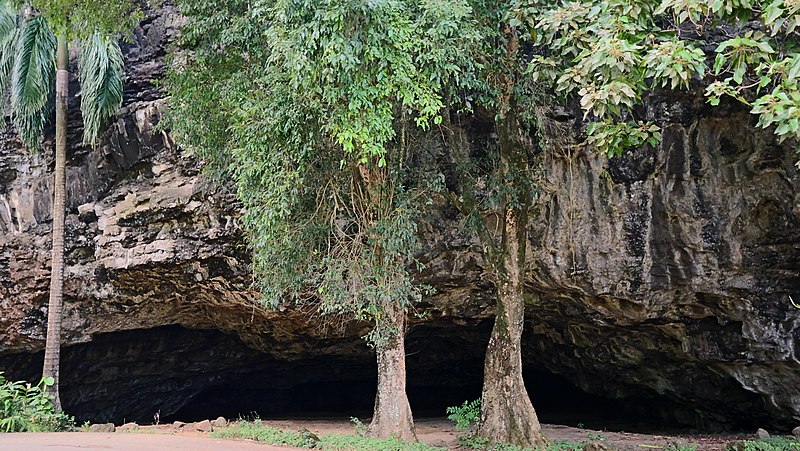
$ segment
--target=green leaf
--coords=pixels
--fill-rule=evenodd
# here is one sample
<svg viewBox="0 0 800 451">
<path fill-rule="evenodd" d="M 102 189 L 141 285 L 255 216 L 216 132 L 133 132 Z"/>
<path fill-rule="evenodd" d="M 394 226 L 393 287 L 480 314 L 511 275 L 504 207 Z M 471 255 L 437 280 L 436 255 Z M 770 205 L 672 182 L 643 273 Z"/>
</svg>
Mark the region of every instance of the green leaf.
<svg viewBox="0 0 800 451">
<path fill-rule="evenodd" d="M 713 67 L 714 72 L 716 73 L 720 73 L 727 60 L 723 53 L 720 52 L 719 48 L 718 48 Z"/>
<path fill-rule="evenodd" d="M 49 117 L 50 107 L 54 87 L 56 37 L 49 29 L 43 17 L 37 16 L 26 21 L 23 25 L 19 39 L 11 78 L 12 108 L 12 119 L 24 143 L 30 148 L 38 148 L 38 143 Z"/>
<path fill-rule="evenodd" d="M 768 42 L 764 41 L 757 41 L 757 42 L 756 46 L 761 50 L 766 53 L 770 53 L 770 54 L 775 52 Z"/>
<path fill-rule="evenodd" d="M 771 25 L 782 15 L 783 11 L 779 6 L 780 2 L 778 1 L 774 1 L 764 10 L 762 15 L 765 25 Z"/>
<path fill-rule="evenodd" d="M 740 84 L 744 81 L 743 80 L 746 70 L 746 65 L 742 64 L 740 64 L 735 68 L 732 79 L 737 83 Z"/>
<path fill-rule="evenodd" d="M 97 33 L 86 41 L 81 43 L 80 49 L 78 74 L 81 85 L 81 109 L 84 122 L 84 133 L 83 140 L 85 144 L 96 145 L 105 120 L 114 115 L 120 109 L 123 99 L 123 60 L 120 48 L 116 40 Z"/>
<path fill-rule="evenodd" d="M 16 55 L 17 45 L 17 39 L 19 30 L 17 26 L 17 18 L 15 13 L 10 7 L 8 3 L 4 2 L 0 4 L 0 98 L 6 99 L 7 92 Z"/>
</svg>

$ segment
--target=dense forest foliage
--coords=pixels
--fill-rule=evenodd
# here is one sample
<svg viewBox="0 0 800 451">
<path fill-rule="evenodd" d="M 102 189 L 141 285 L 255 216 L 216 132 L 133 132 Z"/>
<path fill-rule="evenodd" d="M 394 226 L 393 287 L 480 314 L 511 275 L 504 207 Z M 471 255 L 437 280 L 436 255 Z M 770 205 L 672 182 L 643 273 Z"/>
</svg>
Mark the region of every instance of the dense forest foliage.
<svg viewBox="0 0 800 451">
<path fill-rule="evenodd" d="M 486 355 L 479 434 L 493 441 L 530 446 L 545 441 L 523 382 L 520 344 L 524 315 L 529 216 L 544 168 L 536 155 L 549 144 L 541 123 L 557 108 L 581 111 L 586 144 L 606 155 L 621 155 L 627 148 L 659 145 L 662 120 L 646 103 L 653 90 L 685 90 L 706 98 L 711 105 L 732 101 L 748 105 L 762 127 L 771 127 L 782 140 L 800 134 L 797 38 L 800 6 L 788 1 L 714 0 L 612 1 L 356 0 L 186 0 L 178 3 L 187 20 L 167 84 L 172 97 L 169 125 L 180 142 L 208 161 L 211 172 L 233 179 L 246 210 L 244 221 L 253 251 L 256 280 L 268 304 L 312 303 L 322 312 L 373 322 L 366 341 L 377 350 L 378 391 L 371 431 L 376 435 L 414 439 L 414 425 L 405 391 L 404 332 L 407 310 L 427 292 L 414 280 L 417 218 L 435 198 L 450 203 L 479 242 L 496 291 L 496 318 Z M 492 128 L 492 141 L 472 142 L 462 125 L 469 121 Z"/>
</svg>

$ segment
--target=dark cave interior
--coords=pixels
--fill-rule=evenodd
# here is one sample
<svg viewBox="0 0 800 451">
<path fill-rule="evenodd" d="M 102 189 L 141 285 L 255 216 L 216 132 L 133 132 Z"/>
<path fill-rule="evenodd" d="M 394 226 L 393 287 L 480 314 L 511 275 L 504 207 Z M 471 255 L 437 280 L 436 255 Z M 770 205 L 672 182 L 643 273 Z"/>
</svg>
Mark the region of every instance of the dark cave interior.
<svg viewBox="0 0 800 451">
<path fill-rule="evenodd" d="M 370 416 L 375 393 L 376 361 L 365 344 L 362 353 L 345 355 L 292 356 L 282 359 L 251 349 L 236 337 L 213 330 L 192 330 L 177 326 L 97 335 L 92 342 L 66 347 L 62 350 L 62 400 L 65 409 L 79 421 L 99 421 L 153 423 L 157 411 L 161 422 L 193 421 L 220 416 L 231 418 L 258 416 L 262 418 L 366 418 Z M 582 391 L 567 378 L 538 367 L 526 367 L 524 377 L 541 422 L 608 430 L 651 431 L 685 429 L 671 414 L 673 408 L 685 408 L 664 397 L 611 399 Z M 408 367 L 408 395 L 415 417 L 444 417 L 446 408 L 480 396 L 482 372 L 482 340 L 466 341 L 459 348 L 442 338 L 447 331 L 416 327 L 407 337 Z M 38 379 L 43 353 L 0 356 L 0 368 L 8 379 Z M 476 325 L 477 335 L 488 338 L 489 325 Z M 732 423 L 725 428 L 747 428 L 753 425 Z"/>
</svg>

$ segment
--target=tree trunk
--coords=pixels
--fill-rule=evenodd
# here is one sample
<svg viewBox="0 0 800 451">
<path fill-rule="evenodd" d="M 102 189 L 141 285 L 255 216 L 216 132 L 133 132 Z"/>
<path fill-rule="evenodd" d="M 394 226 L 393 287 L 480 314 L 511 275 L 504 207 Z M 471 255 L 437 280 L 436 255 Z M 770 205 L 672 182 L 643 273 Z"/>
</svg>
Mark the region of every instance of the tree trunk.
<svg viewBox="0 0 800 451">
<path fill-rule="evenodd" d="M 53 377 L 55 383 L 47 389 L 52 398 L 57 411 L 61 411 L 61 405 L 59 393 L 59 373 L 61 330 L 63 299 L 64 235 L 64 224 L 66 196 L 65 172 L 66 160 L 66 147 L 68 83 L 68 64 L 69 56 L 66 36 L 58 35 L 57 40 L 56 110 L 56 131 L 53 218 L 52 231 L 52 250 L 51 277 L 48 310 L 48 320 L 43 373 L 43 377 Z"/>
<path fill-rule="evenodd" d="M 393 302 L 386 305 L 384 311 L 385 317 L 381 319 L 387 326 L 387 339 L 376 347 L 378 370 L 378 384 L 372 421 L 369 427 L 369 434 L 374 437 L 385 438 L 395 436 L 406 441 L 416 441 L 415 431 L 412 414 L 406 392 L 406 371 L 404 342 L 405 332 L 405 312 L 399 303 Z"/>
<path fill-rule="evenodd" d="M 525 447 L 534 447 L 545 443 L 540 424 L 524 384 L 522 373 L 521 344 L 524 316 L 524 305 L 521 280 L 512 278 L 501 283 L 498 289 L 497 311 L 494 325 L 486 353 L 482 397 L 481 425 L 478 434 L 497 443 L 510 443 Z"/>
<path fill-rule="evenodd" d="M 509 443 L 525 447 L 533 447 L 546 443 L 540 424 L 524 384 L 522 372 L 521 339 L 524 322 L 524 289 L 528 217 L 530 205 L 530 187 L 528 159 L 521 128 L 513 112 L 509 111 L 504 118 L 498 121 L 499 148 L 504 179 L 510 183 L 511 192 L 504 201 L 500 242 L 498 250 L 490 259 L 494 275 L 497 294 L 496 316 L 485 359 L 482 399 L 481 423 L 478 434 L 497 443 Z"/>
</svg>

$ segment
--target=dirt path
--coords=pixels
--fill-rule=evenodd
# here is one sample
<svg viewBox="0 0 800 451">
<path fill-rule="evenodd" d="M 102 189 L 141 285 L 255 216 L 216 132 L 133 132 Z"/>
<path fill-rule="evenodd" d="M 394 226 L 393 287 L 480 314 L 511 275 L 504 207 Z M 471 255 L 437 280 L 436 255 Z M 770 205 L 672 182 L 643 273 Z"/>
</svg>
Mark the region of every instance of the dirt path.
<svg viewBox="0 0 800 451">
<path fill-rule="evenodd" d="M 543 425 L 544 434 L 551 440 L 566 440 L 574 442 L 598 442 L 607 446 L 611 449 L 625 450 L 654 451 L 662 450 L 670 444 L 685 445 L 692 444 L 697 445 L 697 450 L 712 451 L 721 451 L 726 449 L 726 444 L 742 438 L 728 435 L 695 435 L 689 436 L 641 434 L 622 432 L 608 432 L 557 425 Z M 458 449 L 458 436 L 463 432 L 456 431 L 451 422 L 443 418 L 415 419 L 418 440 L 432 445 L 449 449 Z M 298 430 L 305 428 L 319 435 L 329 433 L 353 434 L 354 430 L 352 424 L 345 420 L 333 419 L 335 420 L 269 420 L 264 423 L 283 429 Z"/>
<path fill-rule="evenodd" d="M 94 433 L 87 432 L 36 434 L 0 434 L 0 450 L 6 451 L 107 450 L 119 451 L 123 450 L 152 451 L 158 450 L 199 451 L 223 450 L 246 451 L 294 450 L 299 448 L 278 447 L 249 441 L 226 440 L 208 437 L 207 434 L 170 425 L 140 426 L 138 432 Z M 721 451 L 726 449 L 726 444 L 744 437 L 712 435 L 663 435 L 597 431 L 557 425 L 543 425 L 544 432 L 550 440 L 566 440 L 574 442 L 596 442 L 600 444 L 596 449 L 651 451 L 664 450 L 670 444 L 684 445 L 695 444 L 698 450 L 709 451 Z M 432 445 L 453 450 L 458 449 L 458 435 L 462 433 L 455 430 L 452 423 L 442 418 L 416 420 L 418 440 Z M 267 420 L 265 424 L 289 430 L 307 429 L 319 435 L 330 433 L 347 434 L 355 433 L 353 425 L 345 419 L 314 419 L 310 420 Z"/>
<path fill-rule="evenodd" d="M 248 441 L 223 440 L 205 437 L 196 437 L 185 435 L 172 435 L 157 433 L 148 434 L 144 433 L 104 433 L 70 432 L 68 433 L 28 433 L 6 434 L 0 435 L 0 450 L 7 451 L 66 451 L 70 450 L 99 451 L 226 451 L 266 451 L 277 450 L 286 451 L 287 448 L 271 446 Z"/>
</svg>

